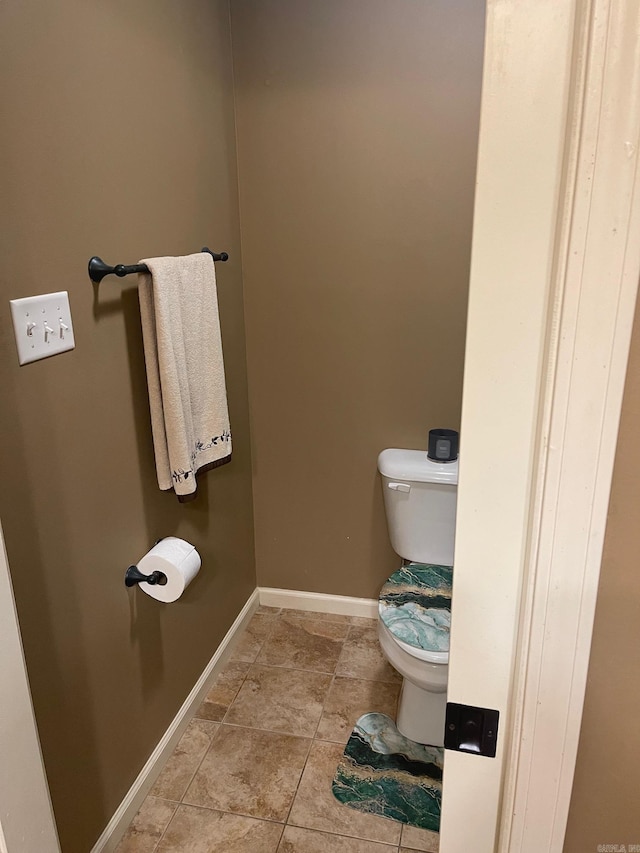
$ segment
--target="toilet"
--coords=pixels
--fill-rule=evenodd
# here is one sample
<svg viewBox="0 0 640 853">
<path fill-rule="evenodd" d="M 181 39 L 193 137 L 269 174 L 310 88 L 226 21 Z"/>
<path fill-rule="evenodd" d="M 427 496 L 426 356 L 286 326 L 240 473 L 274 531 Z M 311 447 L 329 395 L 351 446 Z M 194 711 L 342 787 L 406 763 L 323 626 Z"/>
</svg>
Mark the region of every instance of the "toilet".
<svg viewBox="0 0 640 853">
<path fill-rule="evenodd" d="M 390 664 L 403 676 L 396 727 L 405 736 L 419 743 L 443 747 L 448 673 L 450 611 L 458 474 L 458 461 L 438 462 L 429 458 L 426 451 L 399 449 L 385 449 L 378 456 L 378 469 L 381 475 L 387 523 L 392 547 L 402 559 L 402 566 L 390 576 L 380 592 L 378 630 L 381 647 Z"/>
</svg>

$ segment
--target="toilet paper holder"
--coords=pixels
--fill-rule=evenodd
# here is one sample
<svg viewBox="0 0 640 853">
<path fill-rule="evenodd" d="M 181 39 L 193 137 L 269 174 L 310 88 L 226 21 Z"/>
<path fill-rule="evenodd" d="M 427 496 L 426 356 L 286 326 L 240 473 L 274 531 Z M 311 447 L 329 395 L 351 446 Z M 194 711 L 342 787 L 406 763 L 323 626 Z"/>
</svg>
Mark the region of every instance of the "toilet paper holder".
<svg viewBox="0 0 640 853">
<path fill-rule="evenodd" d="M 177 537 L 169 536 L 157 540 L 151 549 L 126 570 L 124 579 L 126 588 L 138 586 L 142 593 L 160 602 L 169 603 L 177 601 L 200 570 L 202 564 L 201 557 L 193 544 Z"/>
<path fill-rule="evenodd" d="M 136 565 L 130 565 L 125 573 L 125 586 L 131 587 L 142 582 L 145 582 L 151 585 L 166 585 L 167 581 L 167 576 L 162 572 L 157 570 L 147 575 L 143 574 Z"/>
</svg>

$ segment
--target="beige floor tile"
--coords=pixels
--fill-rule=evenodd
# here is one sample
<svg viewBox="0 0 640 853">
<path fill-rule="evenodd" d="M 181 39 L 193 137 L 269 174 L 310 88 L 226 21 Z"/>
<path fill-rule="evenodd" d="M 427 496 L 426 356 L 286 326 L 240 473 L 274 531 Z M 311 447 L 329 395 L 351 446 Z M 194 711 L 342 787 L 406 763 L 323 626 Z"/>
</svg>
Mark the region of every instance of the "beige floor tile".
<svg viewBox="0 0 640 853">
<path fill-rule="evenodd" d="M 278 853 L 395 853 L 396 847 L 381 843 L 360 839 L 293 827 L 287 825 L 278 849 Z"/>
<path fill-rule="evenodd" d="M 377 628 L 377 624 L 378 620 L 377 617 L 359 617 L 355 616 L 351 618 L 351 624 L 356 625 L 362 627 L 370 627 Z"/>
<path fill-rule="evenodd" d="M 385 714 L 395 720 L 400 683 L 389 683 L 350 678 L 336 677 L 332 684 L 325 702 L 316 737 L 322 740 L 346 744 L 355 724 L 359 717 L 366 713 L 377 712 Z"/>
<path fill-rule="evenodd" d="M 148 796 L 135 816 L 121 841 L 116 849 L 115 853 L 153 853 L 158 842 L 174 814 L 178 805 L 155 797 Z"/>
<path fill-rule="evenodd" d="M 439 849 L 439 834 L 434 832 L 429 831 L 406 825 L 404 825 L 402 831 L 401 843 L 403 850 L 422 851 L 426 853 L 438 853 Z"/>
<path fill-rule="evenodd" d="M 258 658 L 258 663 L 266 665 L 279 666 L 329 673 L 333 673 L 349 629 L 349 625 L 323 621 L 319 619 L 304 619 L 281 615 L 268 639 L 263 646 Z"/>
<path fill-rule="evenodd" d="M 288 822 L 296 826 L 397 845 L 400 838 L 401 824 L 381 817 L 361 813 L 338 802 L 333 796 L 331 786 L 335 772 L 344 748 L 338 744 L 314 741 L 301 779 Z"/>
<path fill-rule="evenodd" d="M 271 820 L 282 821 L 286 819 L 308 752 L 309 740 L 284 734 L 223 725 L 218 730 L 209 749 L 183 799 L 185 803 Z"/>
<path fill-rule="evenodd" d="M 281 607 L 273 607 L 265 605 L 260 604 L 255 612 L 258 614 L 275 615 L 279 614 L 281 611 Z"/>
<path fill-rule="evenodd" d="M 157 849 L 157 853 L 276 853 L 283 827 L 279 824 L 237 815 L 227 814 L 218 811 L 181 805 L 178 809 Z"/>
<path fill-rule="evenodd" d="M 352 617 L 345 615 L 333 614 L 321 612 L 308 611 L 296 609 L 283 608 L 282 615 L 291 616 L 298 618 L 303 618 L 320 619 L 318 620 L 345 624 L 350 624 Z"/>
<path fill-rule="evenodd" d="M 322 713 L 323 704 L 332 679 L 331 675 L 322 673 L 263 666 L 254 664 L 249 671 L 243 685 L 225 717 L 225 723 L 284 732 L 295 735 L 313 737 Z"/>
<path fill-rule="evenodd" d="M 401 682 L 401 677 L 386 660 L 380 648 L 377 633 L 377 627 L 352 626 L 348 637 L 343 646 L 342 652 L 335 671 L 336 675 L 388 682 Z"/>
<path fill-rule="evenodd" d="M 260 613 L 256 613 L 249 622 L 245 630 L 239 639 L 231 655 L 231 660 L 237 662 L 246 662 L 253 663 L 258 655 L 265 641 L 271 632 L 276 622 L 277 616 Z"/>
<path fill-rule="evenodd" d="M 192 719 L 150 791 L 151 795 L 174 801 L 180 801 L 201 761 L 210 746 L 212 738 L 219 725 L 206 720 Z"/>
<path fill-rule="evenodd" d="M 194 715 L 199 718 L 215 721 L 221 721 L 237 694 L 250 667 L 250 663 L 230 661 L 223 669 L 217 677 L 215 682 L 204 700 Z"/>
</svg>

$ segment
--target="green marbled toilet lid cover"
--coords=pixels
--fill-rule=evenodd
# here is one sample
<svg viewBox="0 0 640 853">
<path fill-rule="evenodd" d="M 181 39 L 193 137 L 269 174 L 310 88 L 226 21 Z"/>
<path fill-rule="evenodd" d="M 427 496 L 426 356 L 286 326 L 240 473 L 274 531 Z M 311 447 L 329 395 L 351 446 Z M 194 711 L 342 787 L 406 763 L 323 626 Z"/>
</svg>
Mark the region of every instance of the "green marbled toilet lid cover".
<svg viewBox="0 0 640 853">
<path fill-rule="evenodd" d="M 393 573 L 382 588 L 379 599 L 379 616 L 395 637 L 413 647 L 427 651 L 449 652 L 452 567 L 430 564 L 410 563 Z"/>
</svg>

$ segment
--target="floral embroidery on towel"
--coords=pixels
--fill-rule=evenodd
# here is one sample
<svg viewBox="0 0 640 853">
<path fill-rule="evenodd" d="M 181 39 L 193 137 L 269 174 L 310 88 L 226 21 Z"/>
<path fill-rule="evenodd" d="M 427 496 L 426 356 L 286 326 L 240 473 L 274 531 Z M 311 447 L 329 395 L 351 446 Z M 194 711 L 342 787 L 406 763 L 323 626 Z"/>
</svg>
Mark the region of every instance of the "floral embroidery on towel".
<svg viewBox="0 0 640 853">
<path fill-rule="evenodd" d="M 231 441 L 231 432 L 228 430 L 224 430 L 221 435 L 213 436 L 207 444 L 200 440 L 195 442 L 194 449 L 191 454 L 191 468 L 186 471 L 183 469 L 173 470 L 172 477 L 175 483 L 180 483 L 186 480 L 194 474 L 194 464 L 198 454 L 220 444 Z"/>
</svg>

